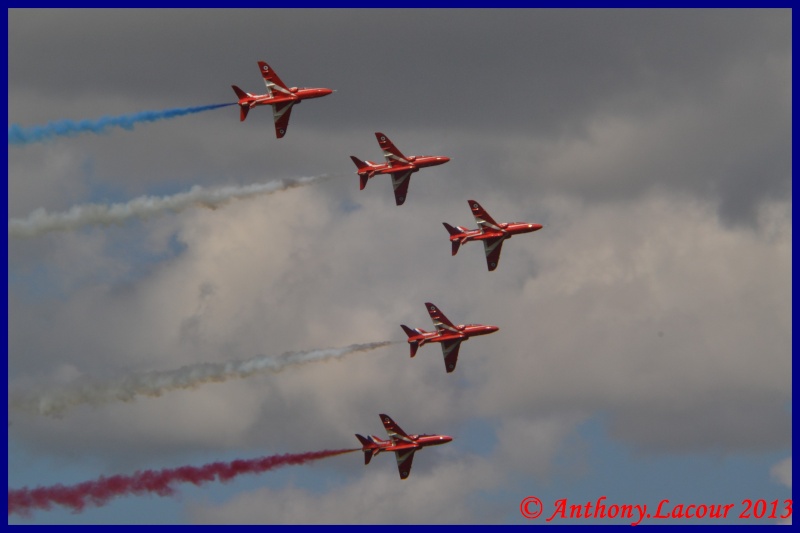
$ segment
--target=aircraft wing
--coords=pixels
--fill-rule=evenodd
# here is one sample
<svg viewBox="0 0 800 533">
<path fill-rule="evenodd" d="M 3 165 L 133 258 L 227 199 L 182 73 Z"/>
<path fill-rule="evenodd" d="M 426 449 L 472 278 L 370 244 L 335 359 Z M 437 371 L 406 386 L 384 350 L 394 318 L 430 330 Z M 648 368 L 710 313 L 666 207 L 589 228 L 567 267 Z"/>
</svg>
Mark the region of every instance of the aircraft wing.
<svg viewBox="0 0 800 533">
<path fill-rule="evenodd" d="M 414 441 L 386 414 L 380 414 L 380 417 L 389 436 L 392 443 L 402 442 L 413 443 Z"/>
<path fill-rule="evenodd" d="M 483 240 L 488 270 L 491 271 L 495 270 L 498 264 L 504 238 L 502 237 Z"/>
<path fill-rule="evenodd" d="M 268 64 L 260 60 L 258 63 L 261 73 L 270 96 L 274 96 L 274 92 L 290 95 L 291 93 L 287 87 L 278 76 L 271 68 Z"/>
<path fill-rule="evenodd" d="M 458 330 L 452 323 L 434 304 L 428 302 L 425 304 L 433 323 L 438 332 L 447 331 L 455 333 L 458 333 Z"/>
<path fill-rule="evenodd" d="M 481 205 L 474 200 L 468 200 L 468 203 L 478 226 L 483 234 L 488 229 L 502 231 L 498 223 L 496 223 L 488 213 L 483 209 Z"/>
<path fill-rule="evenodd" d="M 277 138 L 282 138 L 285 134 L 288 127 L 292 107 L 295 102 L 286 102 L 288 103 L 272 104 L 275 129 Z"/>
<path fill-rule="evenodd" d="M 389 139 L 387 136 L 377 131 L 375 134 L 380 146 L 383 151 L 386 162 L 390 164 L 394 162 L 407 163 L 409 162 L 407 158 L 395 146 Z"/>
<path fill-rule="evenodd" d="M 391 173 L 395 197 L 397 206 L 402 205 L 405 201 L 410 181 L 411 170 L 406 171 Z"/>
<path fill-rule="evenodd" d="M 462 340 L 457 340 L 441 342 L 445 365 L 447 373 L 453 372 L 456 366 L 460 347 Z"/>
<path fill-rule="evenodd" d="M 395 451 L 399 473 L 401 479 L 405 479 L 409 476 L 412 465 L 414 454 L 416 451 L 416 449 L 409 450 Z"/>
</svg>

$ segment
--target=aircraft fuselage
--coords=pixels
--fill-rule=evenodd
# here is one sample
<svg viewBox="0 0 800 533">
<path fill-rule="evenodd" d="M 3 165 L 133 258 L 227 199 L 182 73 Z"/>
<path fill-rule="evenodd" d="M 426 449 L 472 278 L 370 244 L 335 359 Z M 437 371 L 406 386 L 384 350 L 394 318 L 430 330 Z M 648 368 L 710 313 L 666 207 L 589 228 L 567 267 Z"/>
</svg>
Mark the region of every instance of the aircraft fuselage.
<svg viewBox="0 0 800 533">
<path fill-rule="evenodd" d="M 499 327 L 491 325 L 474 324 L 460 325 L 456 326 L 457 332 L 450 331 L 428 332 L 421 330 L 421 334 L 407 339 L 410 344 L 418 342 L 420 346 L 430 342 L 444 342 L 456 340 L 466 341 L 473 336 L 478 336 L 493 333 L 499 330 Z"/>
<path fill-rule="evenodd" d="M 368 174 L 370 179 L 377 174 L 389 174 L 400 173 L 409 171 L 413 173 L 418 171 L 423 168 L 440 165 L 449 161 L 450 157 L 438 156 L 413 156 L 408 158 L 408 163 L 399 162 L 385 163 L 377 163 L 370 161 L 365 161 L 371 168 L 359 174 Z"/>
<path fill-rule="evenodd" d="M 460 241 L 463 243 L 473 241 L 477 241 L 500 238 L 505 239 L 511 238 L 513 235 L 527 233 L 539 230 L 544 226 L 537 224 L 521 222 L 513 222 L 499 224 L 499 230 L 487 230 L 482 232 L 480 229 L 463 231 L 460 235 L 452 235 L 450 238 L 451 241 Z"/>
<path fill-rule="evenodd" d="M 317 98 L 332 94 L 333 90 L 325 88 L 298 88 L 294 87 L 290 89 L 291 94 L 278 94 L 272 95 L 268 94 L 254 95 L 242 98 L 238 102 L 240 106 L 251 108 L 263 105 L 273 105 L 292 102 L 298 103 L 305 99 Z"/>
<path fill-rule="evenodd" d="M 376 443 L 378 447 L 375 454 L 376 456 L 380 452 L 394 452 L 414 449 L 415 450 L 420 449 L 424 447 L 443 444 L 451 442 L 453 438 L 446 435 L 426 435 L 409 435 L 413 442 L 406 442 L 400 441 L 393 443 L 388 440 L 382 440 Z"/>
</svg>

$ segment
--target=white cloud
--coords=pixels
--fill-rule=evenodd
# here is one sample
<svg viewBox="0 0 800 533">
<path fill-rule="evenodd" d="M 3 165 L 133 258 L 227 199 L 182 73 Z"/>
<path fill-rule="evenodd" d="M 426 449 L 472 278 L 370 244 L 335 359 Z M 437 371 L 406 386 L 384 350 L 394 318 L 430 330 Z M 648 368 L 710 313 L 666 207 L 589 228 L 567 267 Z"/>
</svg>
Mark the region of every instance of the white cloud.
<svg viewBox="0 0 800 533">
<path fill-rule="evenodd" d="M 711 205 L 682 197 L 653 195 L 636 203 L 589 205 L 560 198 L 538 200 L 555 214 L 542 231 L 506 242 L 498 271 L 487 274 L 480 246 L 465 249 L 452 258 L 436 206 L 420 202 L 396 209 L 388 190 L 377 191 L 357 210 L 343 214 L 325 200 L 332 183 L 241 203 L 215 212 L 196 211 L 176 220 L 185 251 L 128 288 L 79 287 L 64 305 L 57 306 L 48 336 L 39 339 L 11 333 L 12 358 L 23 344 L 35 346 L 45 359 L 57 356 L 87 374 L 117 373 L 126 369 L 165 370 L 197 362 L 250 358 L 256 355 L 404 338 L 398 324 L 431 328 L 422 302 L 433 301 L 456 323 L 480 322 L 500 325 L 500 332 L 464 343 L 456 373 L 445 374 L 439 346 L 426 346 L 411 360 L 404 344 L 239 385 L 230 397 L 196 391 L 197 404 L 178 402 L 179 395 L 165 394 L 160 400 L 163 410 L 144 402 L 124 409 L 101 410 L 112 425 L 125 423 L 125 416 L 164 416 L 218 401 L 261 407 L 229 411 L 243 418 L 227 431 L 225 441 L 240 446 L 258 442 L 284 449 L 324 432 L 346 443 L 380 412 L 389 412 L 403 425 L 447 433 L 475 414 L 499 421 L 504 428 L 538 427 L 545 420 L 558 420 L 559 428 L 545 448 L 557 447 L 576 413 L 586 417 L 600 410 L 611 415 L 612 435 L 644 449 L 755 449 L 786 444 L 784 404 L 790 395 L 790 219 L 786 204 L 769 205 L 769 239 L 760 230 L 722 227 Z M 180 427 L 196 419 L 198 426 L 188 431 L 202 442 L 220 442 L 215 425 L 188 415 Z M 497 219 L 522 219 L 518 204 L 498 199 L 490 210 Z M 178 424 L 152 433 L 142 449 L 174 440 Z M 92 427 L 75 425 L 75 442 L 93 449 L 89 435 Z M 28 436 L 48 445 L 46 425 Z M 95 249 L 86 263 L 103 262 L 105 250 Z M 82 333 L 85 323 L 96 325 L 91 338 Z"/>
<path fill-rule="evenodd" d="M 399 481 L 393 454 L 380 455 L 364 468 L 356 480 L 320 493 L 293 487 L 275 489 L 265 488 L 241 494 L 221 505 L 200 502 L 189 505 L 187 511 L 194 523 L 239 524 L 385 524 L 444 523 L 485 523 L 498 521 L 501 517 L 496 514 L 484 514 L 488 507 L 482 503 L 476 492 L 494 488 L 499 481 L 499 476 L 490 463 L 479 457 L 436 457 L 432 468 L 423 468 L 421 456 L 435 455 L 440 451 L 438 447 L 417 452 L 414 469 L 408 479 Z"/>
<path fill-rule="evenodd" d="M 504 250 L 503 267 L 512 280 L 526 275 L 511 264 L 514 253 L 517 266 L 527 263 L 518 256 L 534 253 L 535 275 L 527 277 L 517 298 L 500 299 L 504 305 L 484 310 L 502 330 L 494 337 L 496 356 L 477 397 L 476 408 L 481 413 L 528 413 L 570 408 L 603 409 L 611 412 L 616 436 L 646 448 L 678 449 L 714 447 L 752 447 L 784 445 L 787 441 L 784 406 L 791 394 L 791 265 L 790 226 L 787 218 L 780 219 L 781 230 L 766 240 L 760 230 L 722 227 L 711 205 L 682 197 L 652 196 L 642 201 L 623 205 L 575 205 L 535 235 L 536 242 L 510 241 Z M 764 431 L 754 432 L 741 421 L 745 420 Z"/>
<path fill-rule="evenodd" d="M 502 417 L 502 423 L 497 431 L 498 445 L 493 454 L 493 462 L 497 467 L 515 475 L 532 476 L 540 480 L 548 481 L 552 480 L 556 458 L 565 452 L 564 445 L 579 423 L 586 419 L 579 415 L 548 415 L 539 417 Z M 574 475 L 587 466 L 580 464 L 585 450 L 576 448 L 569 460 L 575 468 L 570 473 Z"/>
<path fill-rule="evenodd" d="M 791 456 L 775 464 L 770 470 L 770 476 L 776 481 L 782 484 L 791 490 L 792 488 L 792 458 Z M 779 522 L 779 524 L 786 525 L 792 525 L 792 518 L 790 515 L 789 517 Z"/>
<path fill-rule="evenodd" d="M 792 487 L 792 457 L 788 457 L 775 465 L 771 468 L 770 473 L 773 479 L 791 489 Z"/>
</svg>

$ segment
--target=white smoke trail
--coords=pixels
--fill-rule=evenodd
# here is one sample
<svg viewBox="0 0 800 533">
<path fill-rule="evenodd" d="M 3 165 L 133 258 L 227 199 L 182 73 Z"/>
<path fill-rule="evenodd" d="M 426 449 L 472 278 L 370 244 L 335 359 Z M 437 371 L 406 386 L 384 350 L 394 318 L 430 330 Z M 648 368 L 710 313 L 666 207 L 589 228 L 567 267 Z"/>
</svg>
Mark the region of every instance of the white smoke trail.
<svg viewBox="0 0 800 533">
<path fill-rule="evenodd" d="M 277 373 L 287 367 L 340 358 L 353 353 L 370 351 L 396 343 L 390 341 L 362 344 L 354 344 L 346 347 L 285 353 L 279 356 L 269 356 L 261 355 L 250 359 L 223 363 L 204 363 L 189 365 L 173 370 L 128 375 L 113 380 L 103 381 L 81 378 L 62 388 L 37 392 L 25 391 L 9 392 L 8 409 L 34 414 L 59 417 L 69 408 L 84 404 L 97 406 L 117 401 L 130 402 L 138 396 L 157 397 L 168 391 L 183 389 L 191 389 L 203 384 L 244 378 L 260 373 Z"/>
<path fill-rule="evenodd" d="M 262 184 L 254 184 L 243 186 L 229 186 L 213 189 L 207 189 L 196 185 L 188 192 L 162 197 L 144 196 L 136 198 L 126 203 L 77 205 L 64 212 L 49 213 L 43 208 L 36 209 L 23 219 L 10 219 L 8 225 L 8 237 L 34 237 L 48 232 L 72 230 L 89 225 L 100 225 L 119 224 L 132 217 L 147 218 L 165 211 L 179 212 L 194 206 L 202 206 L 215 209 L 233 200 L 269 194 L 312 184 L 330 177 L 328 174 L 319 176 L 280 180 Z"/>
</svg>

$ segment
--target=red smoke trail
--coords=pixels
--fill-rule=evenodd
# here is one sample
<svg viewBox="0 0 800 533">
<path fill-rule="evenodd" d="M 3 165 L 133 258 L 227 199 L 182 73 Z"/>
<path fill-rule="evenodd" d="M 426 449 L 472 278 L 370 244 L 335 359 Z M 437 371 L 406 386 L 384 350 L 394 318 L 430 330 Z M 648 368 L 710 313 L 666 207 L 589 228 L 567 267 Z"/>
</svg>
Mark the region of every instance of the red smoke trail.
<svg viewBox="0 0 800 533">
<path fill-rule="evenodd" d="M 226 482 L 241 474 L 263 472 L 289 465 L 299 465 L 325 458 L 360 450 L 356 448 L 269 456 L 255 459 L 211 463 L 200 467 L 186 466 L 172 469 L 150 470 L 135 473 L 129 476 L 118 475 L 85 482 L 71 486 L 56 485 L 51 487 L 23 488 L 8 491 L 8 514 L 29 515 L 32 509 L 49 509 L 54 503 L 70 508 L 75 512 L 82 511 L 87 504 L 102 506 L 114 497 L 129 494 L 138 495 L 146 493 L 155 493 L 161 496 L 166 496 L 174 493 L 173 483 L 188 482 L 197 485 L 216 480 Z"/>
</svg>

